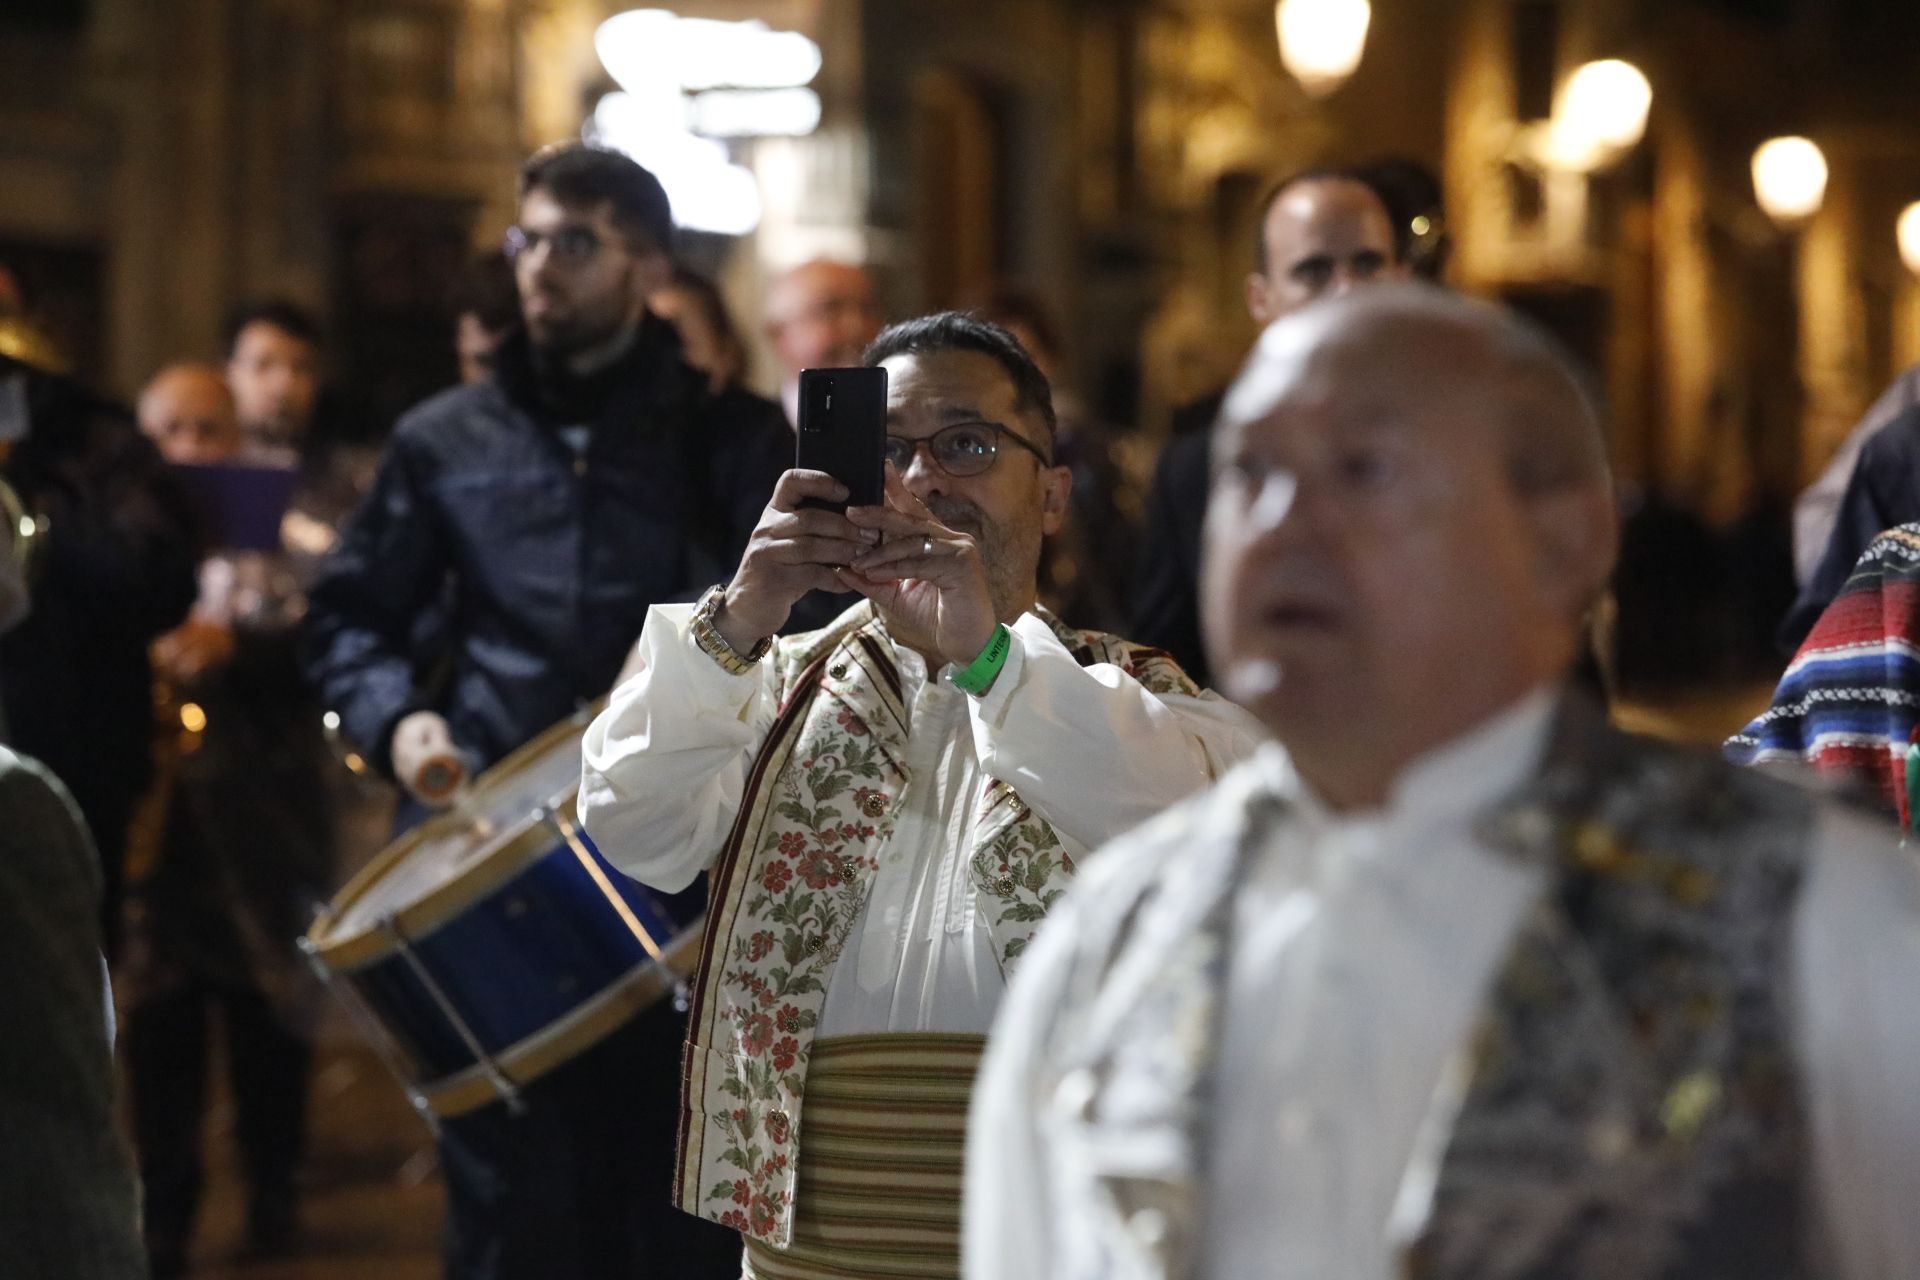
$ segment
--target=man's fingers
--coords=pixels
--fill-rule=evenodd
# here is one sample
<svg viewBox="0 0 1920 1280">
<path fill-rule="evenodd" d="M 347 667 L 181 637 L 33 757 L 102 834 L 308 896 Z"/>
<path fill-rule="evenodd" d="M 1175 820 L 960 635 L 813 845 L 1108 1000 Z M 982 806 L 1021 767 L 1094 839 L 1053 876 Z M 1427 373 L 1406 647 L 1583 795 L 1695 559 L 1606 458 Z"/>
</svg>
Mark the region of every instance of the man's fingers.
<svg viewBox="0 0 1920 1280">
<path fill-rule="evenodd" d="M 812 499 L 833 502 L 845 501 L 850 495 L 846 487 L 827 473 L 810 470 L 793 469 L 784 473 L 777 484 L 770 504 L 774 510 L 789 513 L 796 511 L 801 500 Z"/>
<path fill-rule="evenodd" d="M 888 507 L 855 507 L 848 510 L 846 519 L 859 528 L 877 530 L 891 539 L 910 536 L 918 537 L 930 534 L 937 536 L 945 531 L 944 527 L 927 517 L 920 517 Z"/>
<path fill-rule="evenodd" d="M 807 564 L 833 566 L 850 564 L 870 549 L 865 543 L 836 538 L 814 537 L 797 537 L 772 541 L 768 545 L 777 563 L 792 565 Z"/>
<path fill-rule="evenodd" d="M 764 525 L 764 532 L 776 538 L 817 537 L 833 538 L 870 544 L 878 541 L 878 531 L 860 527 L 838 512 L 815 508 L 809 508 L 787 513 L 782 513 L 770 518 Z"/>
</svg>

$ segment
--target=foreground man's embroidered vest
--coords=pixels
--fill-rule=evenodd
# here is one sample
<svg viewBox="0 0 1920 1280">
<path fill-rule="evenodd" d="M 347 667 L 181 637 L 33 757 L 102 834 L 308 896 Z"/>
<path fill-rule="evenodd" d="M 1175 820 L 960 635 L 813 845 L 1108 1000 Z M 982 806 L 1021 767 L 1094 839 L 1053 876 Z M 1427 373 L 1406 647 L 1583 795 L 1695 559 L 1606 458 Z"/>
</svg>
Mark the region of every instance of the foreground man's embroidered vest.
<svg viewBox="0 0 1920 1280">
<path fill-rule="evenodd" d="M 773 650 L 780 709 L 773 730 L 752 765 L 740 813 L 711 875 L 708 922 L 687 1047 L 676 1203 L 774 1246 L 789 1243 L 806 1070 L 831 971 L 861 911 L 909 776 L 905 764 L 908 717 L 891 643 L 871 606 L 862 604 L 821 632 L 780 640 Z M 1009 972 L 1075 870 L 1051 827 L 1002 782 L 989 779 L 976 800 L 971 833 L 971 877 L 1002 972 Z M 1197 690 L 1166 654 L 1099 633 L 1074 631 L 1043 615 L 1080 664 L 1114 663 L 1152 692 L 1194 694 Z"/>
<path fill-rule="evenodd" d="M 1807 796 L 1717 761 L 1615 735 L 1590 708 L 1568 702 L 1538 778 L 1482 824 L 1488 843 L 1548 868 L 1549 887 L 1522 926 L 1485 1002 L 1470 1053 L 1470 1083 L 1444 1152 L 1424 1226 L 1402 1253 L 1407 1280 L 1813 1280 L 1811 1206 L 1802 1201 L 1810 1149 L 1788 1018 L 1791 923 L 1815 809 Z M 1204 1185 L 1213 1133 L 1246 1118 L 1220 1114 L 1211 1102 L 1235 886 L 1287 809 L 1245 769 L 1134 838 L 1181 856 L 1105 862 L 1077 918 L 1099 922 L 1081 936 L 1044 1060 L 1061 1065 L 1058 1079 L 1039 1082 L 1087 1169 L 1069 1195 L 1092 1203 L 1097 1220 L 1074 1224 L 1077 1236 L 1099 1240 L 1070 1277 L 1195 1277 L 1206 1268 Z"/>
</svg>

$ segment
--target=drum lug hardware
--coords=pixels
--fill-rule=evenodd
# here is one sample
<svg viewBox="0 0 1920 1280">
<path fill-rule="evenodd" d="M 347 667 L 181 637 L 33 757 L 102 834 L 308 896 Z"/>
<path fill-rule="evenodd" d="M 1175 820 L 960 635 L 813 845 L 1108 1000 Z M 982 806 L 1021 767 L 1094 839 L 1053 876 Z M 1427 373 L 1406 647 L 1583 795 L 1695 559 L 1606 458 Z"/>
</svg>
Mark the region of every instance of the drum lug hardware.
<svg viewBox="0 0 1920 1280">
<path fill-rule="evenodd" d="M 335 982 L 335 975 L 325 962 L 310 937 L 303 936 L 297 940 L 297 947 L 318 976 L 324 987 L 335 994 L 364 1039 L 370 1044 L 383 1065 L 401 1087 L 410 1105 L 437 1141 L 441 1131 L 440 1119 L 427 1098 L 416 1086 L 404 1062 L 401 1048 L 347 980 Z"/>
<path fill-rule="evenodd" d="M 396 952 L 421 983 L 439 1011 L 453 1028 L 513 1115 L 522 1115 L 527 1108 L 519 1088 L 506 1074 L 492 1054 L 486 1049 L 439 982 L 420 958 L 410 941 L 399 928 L 394 917 L 388 914 L 378 921 L 378 927 L 394 946 Z"/>
</svg>

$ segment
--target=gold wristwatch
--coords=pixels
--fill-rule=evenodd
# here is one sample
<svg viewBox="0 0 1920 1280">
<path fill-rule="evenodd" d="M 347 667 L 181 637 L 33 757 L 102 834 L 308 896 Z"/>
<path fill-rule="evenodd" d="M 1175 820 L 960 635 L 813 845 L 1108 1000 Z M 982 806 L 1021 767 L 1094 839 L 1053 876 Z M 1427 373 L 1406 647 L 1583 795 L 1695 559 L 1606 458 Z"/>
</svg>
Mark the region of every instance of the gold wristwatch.
<svg viewBox="0 0 1920 1280">
<path fill-rule="evenodd" d="M 747 655 L 743 655 L 736 651 L 715 626 L 714 618 L 724 598 L 725 585 L 716 585 L 708 590 L 700 599 L 691 617 L 690 629 L 698 647 L 727 671 L 736 675 L 743 675 L 752 671 L 771 648 L 772 636 L 762 638 Z"/>
</svg>

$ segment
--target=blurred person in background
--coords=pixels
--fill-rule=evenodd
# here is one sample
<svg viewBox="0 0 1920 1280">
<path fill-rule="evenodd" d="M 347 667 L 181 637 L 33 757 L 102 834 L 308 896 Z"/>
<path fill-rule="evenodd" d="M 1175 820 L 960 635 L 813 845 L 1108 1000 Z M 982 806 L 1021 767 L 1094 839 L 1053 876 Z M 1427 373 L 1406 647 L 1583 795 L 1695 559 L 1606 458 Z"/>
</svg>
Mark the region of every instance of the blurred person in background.
<svg viewBox="0 0 1920 1280">
<path fill-rule="evenodd" d="M 1061 354 L 1056 323 L 1044 303 L 1030 292 L 1008 288 L 992 293 L 977 312 L 1017 338 L 1053 388 L 1057 420 L 1055 460 L 1074 474 L 1067 517 L 1060 532 L 1048 540 L 1040 569 L 1041 598 L 1048 607 L 1089 627 L 1109 631 L 1123 631 L 1134 570 L 1142 496 L 1118 461 L 1113 428 L 1092 415 L 1082 398 L 1062 382 Z"/>
<path fill-rule="evenodd" d="M 1310 170 L 1279 182 L 1267 195 L 1255 244 L 1254 269 L 1245 282 L 1246 305 L 1252 318 L 1263 327 L 1319 298 L 1339 295 L 1376 281 L 1405 278 L 1409 274 L 1393 212 L 1375 189 L 1354 173 L 1337 169 Z M 1134 597 L 1132 634 L 1143 643 L 1167 649 L 1203 686 L 1210 681 L 1197 604 L 1202 523 L 1208 495 L 1210 431 L 1225 392 L 1192 404 L 1176 414 L 1173 434 L 1161 456 L 1148 502 Z"/>
<path fill-rule="evenodd" d="M 648 298 L 649 310 L 672 325 L 680 338 L 685 363 L 709 376 L 709 389 L 715 394 L 744 386 L 748 354 L 721 293 L 712 281 L 686 268 L 676 267 L 671 282 Z"/>
<path fill-rule="evenodd" d="M 112 1008 L 103 955 L 101 862 L 70 794 L 44 766 L 10 748 L 0 722 L 0 969 L 8 979 L 0 993 L 0 1241 L 0 1276 L 67 1280 L 138 1280 L 146 1274 L 139 1241 L 139 1189 L 115 1113 Z M 10 489 L 0 479 L 0 636 L 31 612 L 28 548 L 17 526 L 20 509 Z"/>
<path fill-rule="evenodd" d="M 497 349 L 519 323 L 519 305 L 511 265 L 498 250 L 474 257 L 456 279 L 450 296 L 455 325 L 455 348 L 462 384 L 484 383 L 492 374 Z"/>
<path fill-rule="evenodd" d="M 372 492 L 314 585 L 307 622 L 308 670 L 362 755 L 407 792 L 404 823 L 452 800 L 424 785 L 427 764 L 450 757 L 479 772 L 610 689 L 654 602 L 692 598 L 735 564 L 795 446 L 774 404 L 748 396 L 711 394 L 706 376 L 686 365 L 673 328 L 648 312 L 645 301 L 671 281 L 674 226 L 666 194 L 654 176 L 620 153 L 568 143 L 541 150 L 522 169 L 517 223 L 508 238 L 524 324 L 498 348 L 492 379 L 439 393 L 399 421 Z M 523 1113 L 498 1104 L 444 1121 L 439 1142 L 448 1195 L 444 1263 L 451 1280 L 606 1280 L 658 1276 L 734 1280 L 740 1274 L 737 1237 L 673 1210 L 670 1194 L 685 1016 L 663 1001 L 522 1090 Z M 449 590 L 448 678 L 434 689 L 421 685 L 413 644 L 416 618 Z"/>
<path fill-rule="evenodd" d="M 882 329 L 883 315 L 870 274 L 862 267 L 822 258 L 800 265 L 777 277 L 768 292 L 762 326 L 780 365 L 780 402 L 790 426 L 797 427 L 799 408 L 799 376 L 803 369 L 858 366 L 862 353 Z"/>
<path fill-rule="evenodd" d="M 1920 520 L 1920 365 L 1904 371 L 1869 409 L 1820 476 L 1798 499 L 1794 508 L 1793 557 L 1800 593 L 1782 624 L 1777 639 L 1781 649 L 1798 650 L 1827 606 L 1836 598 L 1870 544 L 1884 530 Z"/>
<path fill-rule="evenodd" d="M 84 815 L 101 862 L 103 927 L 110 951 L 116 948 L 128 821 L 151 776 L 152 671 L 148 645 L 183 619 L 196 594 L 197 524 L 185 495 L 130 415 L 66 377 L 0 354 L 0 479 L 12 485 L 29 517 L 45 525 L 36 557 L 33 612 L 0 641 L 0 714 L 18 751 L 35 757 L 62 779 Z"/>
<path fill-rule="evenodd" d="M 321 381 L 321 333 L 317 323 L 305 310 L 289 302 L 272 300 L 244 305 L 233 312 L 226 325 L 227 375 L 243 430 L 253 445 L 297 451 L 306 446 L 312 434 L 320 403 Z"/>
<path fill-rule="evenodd" d="M 200 593 L 189 619 L 153 644 L 160 713 L 155 735 L 156 781 L 130 858 L 125 953 L 120 971 L 136 1140 L 146 1192 L 145 1234 L 154 1280 L 185 1275 L 204 1178 L 202 1152 L 216 1014 L 222 1032 L 247 1202 L 247 1247 L 256 1256 L 284 1255 L 297 1239 L 296 1170 L 305 1145 L 307 1099 L 319 990 L 296 945 L 331 884 L 333 840 L 319 706 L 300 674 L 293 641 L 305 603 L 299 570 L 273 541 L 283 522 L 248 534 L 247 545 L 218 545 L 200 566 Z M 156 375 L 140 398 L 141 425 L 171 463 L 184 466 L 242 462 L 250 448 L 219 368 L 177 364 Z"/>
</svg>

